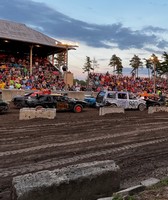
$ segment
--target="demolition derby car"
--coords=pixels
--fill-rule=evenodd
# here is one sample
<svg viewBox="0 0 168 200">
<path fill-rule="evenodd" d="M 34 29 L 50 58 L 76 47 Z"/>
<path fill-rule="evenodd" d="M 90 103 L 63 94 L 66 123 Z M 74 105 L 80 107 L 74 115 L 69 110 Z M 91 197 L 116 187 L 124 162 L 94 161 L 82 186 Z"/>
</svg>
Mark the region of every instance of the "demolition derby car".
<svg viewBox="0 0 168 200">
<path fill-rule="evenodd" d="M 8 111 L 9 109 L 9 104 L 7 102 L 3 101 L 1 96 L 2 94 L 1 93 L 3 92 L 0 91 L 0 113 L 4 113 Z"/>
<path fill-rule="evenodd" d="M 146 101 L 139 98 L 132 93 L 127 92 L 109 91 L 100 91 L 97 96 L 96 99 L 96 106 L 99 107 L 104 106 L 117 107 L 121 107 L 125 109 L 136 109 L 142 111 L 144 111 L 146 108 Z"/>
<path fill-rule="evenodd" d="M 7 102 L 5 102 L 2 100 L 0 100 L 0 113 L 3 113 L 8 111 L 9 110 L 9 106 Z"/>
<path fill-rule="evenodd" d="M 147 107 L 147 108 L 157 106 L 157 107 L 162 106 L 167 106 L 167 102 L 166 97 L 162 96 L 159 98 L 152 98 L 154 99 L 150 98 L 145 98 L 146 103 Z"/>
<path fill-rule="evenodd" d="M 19 95 L 15 96 L 12 98 L 12 102 L 16 108 L 21 108 L 26 107 L 26 100 L 30 98 L 33 98 L 39 95 L 50 94 L 51 94 L 51 91 L 49 90 L 44 90 L 42 91 L 32 91 L 27 93 L 23 95 Z"/>
<path fill-rule="evenodd" d="M 96 98 L 94 96 L 90 95 L 85 95 L 84 101 L 88 103 L 89 107 L 94 107 L 92 108 L 96 107 Z"/>
<path fill-rule="evenodd" d="M 78 113 L 82 112 L 84 110 L 82 109 L 88 106 L 87 102 L 76 99 L 70 98 L 66 96 L 58 94 L 52 94 L 50 95 L 38 95 L 34 97 L 29 97 L 31 98 L 24 99 L 22 105 L 24 104 L 23 108 L 24 107 L 35 108 L 39 109 L 42 108 L 56 108 L 58 112 L 59 111 L 72 111 Z"/>
</svg>

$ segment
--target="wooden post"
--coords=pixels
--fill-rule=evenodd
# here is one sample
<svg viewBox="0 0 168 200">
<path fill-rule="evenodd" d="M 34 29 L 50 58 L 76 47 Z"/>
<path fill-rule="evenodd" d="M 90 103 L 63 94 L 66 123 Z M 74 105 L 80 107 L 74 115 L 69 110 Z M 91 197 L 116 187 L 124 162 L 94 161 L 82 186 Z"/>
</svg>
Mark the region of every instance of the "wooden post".
<svg viewBox="0 0 168 200">
<path fill-rule="evenodd" d="M 32 63 L 33 57 L 32 59 L 33 55 L 33 45 L 31 45 L 30 48 L 30 75 L 32 75 L 32 69 L 33 61 Z"/>
</svg>

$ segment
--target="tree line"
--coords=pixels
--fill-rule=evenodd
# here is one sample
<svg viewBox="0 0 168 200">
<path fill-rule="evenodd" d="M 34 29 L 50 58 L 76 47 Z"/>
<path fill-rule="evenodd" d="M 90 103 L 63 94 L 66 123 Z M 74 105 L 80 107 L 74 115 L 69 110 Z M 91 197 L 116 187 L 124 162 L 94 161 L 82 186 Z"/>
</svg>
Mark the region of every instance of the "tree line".
<svg viewBox="0 0 168 200">
<path fill-rule="evenodd" d="M 145 59 L 144 57 L 144 63 L 140 57 L 136 55 L 134 55 L 129 61 L 130 63 L 128 64 L 132 67 L 131 74 L 133 76 L 138 77 L 138 75 L 139 69 L 143 67 L 144 65 L 148 70 L 148 77 L 153 76 L 155 75 L 161 77 L 165 75 L 166 77 L 168 74 L 168 55 L 165 51 L 162 56 L 163 60 L 164 61 L 160 61 L 156 55 L 154 53 L 149 59 Z M 123 73 L 123 68 L 122 59 L 115 54 L 110 58 L 109 65 L 109 66 L 113 68 L 113 73 L 117 75 L 122 75 Z M 87 72 L 89 76 L 89 73 L 94 72 L 95 68 L 95 62 L 97 66 L 97 62 L 94 58 L 94 60 L 91 60 L 89 56 L 86 56 L 86 62 L 84 63 L 83 70 L 84 73 Z"/>
<path fill-rule="evenodd" d="M 139 69 L 144 67 L 145 66 L 148 70 L 148 77 L 157 76 L 157 77 L 168 76 L 168 55 L 165 51 L 162 55 L 163 60 L 161 62 L 158 58 L 154 53 L 150 58 L 146 59 L 144 57 L 143 61 L 138 55 L 134 55 L 129 61 L 130 63 L 128 64 L 132 67 L 131 74 L 132 76 L 137 77 L 139 76 Z M 89 81 L 89 74 L 95 72 L 95 68 L 97 68 L 99 64 L 95 58 L 93 60 L 88 56 L 86 56 L 86 61 L 82 69 L 83 69 L 83 73 L 87 73 L 87 80 L 85 81 L 79 81 L 78 79 L 74 80 L 74 83 L 78 83 L 82 85 L 87 85 Z M 111 57 L 108 65 L 113 68 L 113 73 L 116 75 L 122 75 L 123 73 L 123 68 L 122 59 L 115 54 L 111 56 Z M 66 56 L 67 56 L 66 52 L 63 52 L 56 55 L 58 56 L 54 58 L 56 62 L 55 67 L 59 70 L 67 71 L 68 67 L 68 66 L 65 65 L 68 63 L 64 62 L 67 60 Z"/>
</svg>

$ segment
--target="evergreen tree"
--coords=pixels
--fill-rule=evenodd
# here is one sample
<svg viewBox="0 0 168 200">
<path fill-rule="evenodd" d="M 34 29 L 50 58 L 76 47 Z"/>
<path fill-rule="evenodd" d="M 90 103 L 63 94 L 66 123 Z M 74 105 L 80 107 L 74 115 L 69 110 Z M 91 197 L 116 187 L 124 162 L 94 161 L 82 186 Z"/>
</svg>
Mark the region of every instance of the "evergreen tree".
<svg viewBox="0 0 168 200">
<path fill-rule="evenodd" d="M 159 61 L 157 56 L 154 54 L 153 53 L 150 59 L 153 67 L 152 70 L 152 72 L 153 76 L 157 76 L 158 73 L 159 75 L 159 70 L 161 67 L 160 61 Z"/>
<path fill-rule="evenodd" d="M 151 65 L 153 65 L 151 61 L 151 59 L 145 59 L 145 65 L 148 70 L 148 77 L 151 78 L 151 72 L 153 68 L 153 66 Z"/>
<path fill-rule="evenodd" d="M 163 56 L 164 61 L 160 63 L 160 67 L 158 68 L 158 72 L 160 75 L 164 75 L 168 76 L 168 54 L 165 52 L 164 51 L 162 58 Z"/>
<path fill-rule="evenodd" d="M 112 67 L 113 67 L 113 71 L 115 74 L 115 71 L 118 75 L 121 74 L 122 74 L 123 67 L 122 64 L 122 60 L 114 54 L 115 55 L 111 55 L 113 56 L 111 57 L 109 65 Z"/>
<path fill-rule="evenodd" d="M 83 73 L 87 72 L 87 87 L 89 87 L 89 75 L 92 69 L 93 70 L 95 69 L 93 68 L 91 63 L 93 62 L 91 61 L 90 57 L 86 56 L 86 61 L 83 68 L 82 69 L 84 70 Z"/>
<path fill-rule="evenodd" d="M 98 63 L 96 59 L 94 57 L 92 61 L 93 72 L 95 72 L 95 69 L 98 68 Z"/>
<path fill-rule="evenodd" d="M 142 63 L 140 58 L 136 55 L 135 54 L 131 60 L 130 59 L 130 64 L 133 69 L 132 68 L 131 74 L 133 75 L 134 73 L 137 78 L 138 76 L 139 67 L 142 67 L 143 63 Z"/>
</svg>

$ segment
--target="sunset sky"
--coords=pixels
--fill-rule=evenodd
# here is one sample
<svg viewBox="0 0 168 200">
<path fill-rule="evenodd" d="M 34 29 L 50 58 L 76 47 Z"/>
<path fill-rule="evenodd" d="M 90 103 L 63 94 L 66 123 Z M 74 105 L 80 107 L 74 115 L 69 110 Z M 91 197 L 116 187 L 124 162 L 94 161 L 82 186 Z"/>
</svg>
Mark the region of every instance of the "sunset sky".
<svg viewBox="0 0 168 200">
<path fill-rule="evenodd" d="M 168 0 L 83 0 L 4 0 L 0 0 L 0 19 L 3 19 L 25 24 L 30 27 L 60 41 L 78 43 L 79 47 L 75 50 L 71 50 L 69 53 L 69 70 L 74 73 L 75 78 L 81 79 L 85 78 L 86 74 L 84 74 L 82 68 L 88 55 L 93 61 L 94 57 L 97 60 L 98 66 L 94 71 L 104 73 L 108 71 L 112 73 L 112 68 L 108 65 L 111 57 L 114 54 L 121 58 L 124 68 L 129 68 L 129 60 L 136 54 L 143 60 L 144 58 L 148 58 L 154 53 L 161 59 L 163 52 L 167 52 L 168 44 L 168 25 L 167 21 L 168 17 Z"/>
</svg>

